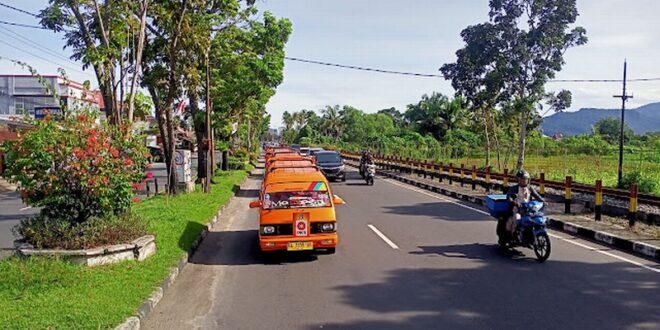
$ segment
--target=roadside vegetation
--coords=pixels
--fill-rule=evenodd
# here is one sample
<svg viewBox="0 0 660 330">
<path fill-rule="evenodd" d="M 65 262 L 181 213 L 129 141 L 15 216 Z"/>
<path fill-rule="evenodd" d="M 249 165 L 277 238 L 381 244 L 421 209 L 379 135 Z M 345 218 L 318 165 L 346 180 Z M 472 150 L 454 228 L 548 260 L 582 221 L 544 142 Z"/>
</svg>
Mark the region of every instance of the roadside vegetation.
<svg viewBox="0 0 660 330">
<path fill-rule="evenodd" d="M 173 196 L 159 195 L 133 205 L 133 212 L 147 222 L 147 231 L 156 235 L 157 253 L 143 262 L 129 262 L 92 268 L 74 265 L 58 259 L 39 257 L 22 258 L 14 257 L 0 262 L 0 329 L 81 329 L 112 328 L 134 314 L 137 309 L 168 274 L 199 234 L 203 227 L 232 196 L 234 187 L 242 182 L 248 175 L 245 171 L 218 172 L 211 194 L 204 194 L 198 187 L 194 193 Z"/>
<path fill-rule="evenodd" d="M 485 149 L 486 139 L 484 131 L 477 123 L 463 103 L 439 94 L 422 98 L 419 103 L 409 105 L 403 113 L 393 108 L 381 110 L 376 113 L 368 113 L 350 106 L 329 106 L 317 112 L 306 110 L 284 114 L 283 120 L 285 127 L 283 138 L 288 143 L 303 142 L 327 147 L 356 151 L 367 149 L 375 153 L 458 164 L 475 165 L 479 168 L 484 168 L 490 163 L 494 171 L 502 172 L 505 167 L 511 172 L 516 168 L 515 148 L 516 134 L 503 125 L 491 134 L 491 141 L 498 139 L 489 163 Z M 543 136 L 538 123 L 531 127 L 526 143 L 526 154 L 524 168 L 537 176 L 543 169 L 547 179 L 562 180 L 568 175 L 573 176 L 574 181 L 591 184 L 601 178 L 606 186 L 617 186 L 618 140 L 611 138 L 614 132 L 600 128 L 605 121 L 618 120 L 606 118 L 594 126 L 592 134 L 577 136 L 554 138 Z M 640 191 L 660 194 L 660 132 L 635 135 L 627 128 L 624 162 L 624 188 L 633 183 L 639 184 Z"/>
</svg>

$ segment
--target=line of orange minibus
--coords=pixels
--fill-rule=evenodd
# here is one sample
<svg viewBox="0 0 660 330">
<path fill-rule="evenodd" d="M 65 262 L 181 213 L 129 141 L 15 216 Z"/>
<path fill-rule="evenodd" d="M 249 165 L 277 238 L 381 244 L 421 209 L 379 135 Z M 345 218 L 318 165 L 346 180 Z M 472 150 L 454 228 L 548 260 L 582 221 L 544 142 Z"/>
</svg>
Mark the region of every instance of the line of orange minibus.
<svg viewBox="0 0 660 330">
<path fill-rule="evenodd" d="M 331 254 L 335 252 L 338 243 L 337 224 L 335 205 L 345 204 L 341 198 L 333 194 L 327 179 L 316 165 L 314 158 L 300 155 L 296 150 L 286 147 L 268 148 L 265 154 L 265 171 L 259 199 L 251 202 L 250 207 L 259 209 L 259 243 L 262 251 L 317 251 Z"/>
</svg>

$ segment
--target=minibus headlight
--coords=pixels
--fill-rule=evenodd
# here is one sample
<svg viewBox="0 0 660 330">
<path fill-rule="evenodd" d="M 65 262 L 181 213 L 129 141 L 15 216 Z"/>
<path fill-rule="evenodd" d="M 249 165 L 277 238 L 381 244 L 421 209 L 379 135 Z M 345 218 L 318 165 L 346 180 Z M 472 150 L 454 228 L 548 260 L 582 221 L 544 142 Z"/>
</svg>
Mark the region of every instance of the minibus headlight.
<svg viewBox="0 0 660 330">
<path fill-rule="evenodd" d="M 321 226 L 321 230 L 325 232 L 331 232 L 336 230 L 336 224 L 331 222 L 329 223 L 323 223 Z"/>
<path fill-rule="evenodd" d="M 274 234 L 275 232 L 275 227 L 273 226 L 263 226 L 262 229 L 262 233 L 265 234 Z"/>
</svg>

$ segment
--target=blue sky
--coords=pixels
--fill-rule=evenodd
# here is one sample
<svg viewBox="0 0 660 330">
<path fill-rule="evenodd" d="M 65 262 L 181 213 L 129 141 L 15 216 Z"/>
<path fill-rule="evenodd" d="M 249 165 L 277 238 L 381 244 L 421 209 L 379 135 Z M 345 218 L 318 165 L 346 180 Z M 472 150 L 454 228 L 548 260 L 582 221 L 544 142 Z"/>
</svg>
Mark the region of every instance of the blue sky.
<svg viewBox="0 0 660 330">
<path fill-rule="evenodd" d="M 453 61 L 455 51 L 462 46 L 459 32 L 467 26 L 487 20 L 488 0 L 331 0 L 258 0 L 258 6 L 263 10 L 268 10 L 277 16 L 289 18 L 293 24 L 293 33 L 286 49 L 288 56 L 331 62 L 396 70 L 436 74 L 442 64 Z M 660 0 L 578 0 L 580 15 L 577 24 L 586 27 L 589 39 L 589 44 L 568 50 L 564 70 L 556 77 L 561 79 L 586 78 L 616 79 L 621 77 L 623 59 L 628 58 L 629 78 L 660 77 L 660 30 L 657 16 L 660 11 Z M 286 62 L 284 81 L 267 106 L 268 111 L 273 115 L 272 126 L 279 126 L 282 112 L 304 109 L 318 110 L 325 105 L 349 104 L 369 112 L 393 106 L 403 111 L 407 104 L 417 102 L 422 94 L 436 91 L 451 95 L 453 91 L 449 83 L 439 78 L 418 78 L 357 71 L 292 62 Z M 72 79 L 81 81 L 86 79 L 95 80 L 90 69 L 85 73 L 73 71 L 74 64 L 51 56 L 8 37 L 5 30 L 0 27 L 0 39 L 24 50 L 20 51 L 0 42 L 0 55 L 25 60 L 45 74 L 55 74 L 57 65 L 34 56 L 45 57 L 65 68 Z M 574 93 L 572 111 L 584 107 L 620 107 L 620 100 L 611 97 L 620 93 L 621 84 L 570 83 L 555 83 L 547 85 L 549 90 L 568 89 Z M 29 38 L 62 55 L 68 55 L 68 50 L 62 50 L 63 42 L 60 36 L 51 32 L 0 25 Z M 660 81 L 629 83 L 629 89 L 635 96 L 629 103 L 630 107 L 660 101 Z M 36 25 L 35 18 L 0 7 L 0 20 Z M 0 0 L 5 3 L 35 12 L 46 4 L 47 0 Z M 5 61 L 0 61 L 0 72 L 18 73 L 22 70 Z"/>
</svg>

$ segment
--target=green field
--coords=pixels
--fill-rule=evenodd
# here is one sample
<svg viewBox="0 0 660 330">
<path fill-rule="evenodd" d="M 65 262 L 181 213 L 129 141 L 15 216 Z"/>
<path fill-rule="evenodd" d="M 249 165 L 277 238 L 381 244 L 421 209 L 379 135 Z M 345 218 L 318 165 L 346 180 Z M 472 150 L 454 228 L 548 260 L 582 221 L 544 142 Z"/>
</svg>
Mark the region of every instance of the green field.
<svg viewBox="0 0 660 330">
<path fill-rule="evenodd" d="M 0 262 L 0 329 L 103 329 L 112 328 L 134 314 L 143 301 L 168 274 L 199 234 L 204 226 L 231 197 L 235 187 L 247 177 L 246 171 L 233 171 L 218 174 L 211 194 L 204 194 L 198 189 L 193 193 L 179 195 L 175 197 L 160 196 L 149 199 L 134 206 L 135 213 L 149 220 L 149 232 L 156 235 L 157 253 L 143 262 L 129 262 L 92 268 L 74 265 L 60 260 L 48 258 L 33 258 L 23 259 L 14 257 Z"/>
<path fill-rule="evenodd" d="M 535 178 L 544 170 L 546 179 L 551 180 L 564 181 L 566 176 L 572 176 L 574 182 L 594 184 L 597 179 L 603 180 L 603 186 L 615 187 L 617 183 L 618 161 L 618 155 L 610 155 L 604 156 L 592 155 L 539 156 L 541 155 L 526 155 L 524 168 L 531 173 Z M 660 183 L 660 161 L 629 154 L 624 156 L 624 163 L 623 172 L 638 171 L 651 180 Z M 456 159 L 444 160 L 445 163 L 452 162 L 458 166 L 463 162 L 469 169 L 473 165 L 480 167 L 485 165 L 484 158 L 465 157 Z M 510 159 L 507 168 L 512 169 L 516 166 L 515 159 Z M 496 160 L 492 159 L 493 170 L 498 172 Z M 660 184 L 657 184 L 654 193 L 660 195 Z"/>
</svg>

